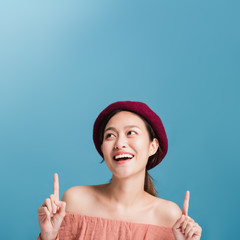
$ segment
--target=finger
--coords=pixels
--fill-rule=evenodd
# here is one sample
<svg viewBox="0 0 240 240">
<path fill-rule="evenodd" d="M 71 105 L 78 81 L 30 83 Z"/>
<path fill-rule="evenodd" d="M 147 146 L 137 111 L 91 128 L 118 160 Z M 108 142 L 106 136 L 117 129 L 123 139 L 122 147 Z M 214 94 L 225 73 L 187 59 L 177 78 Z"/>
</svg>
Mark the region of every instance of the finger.
<svg viewBox="0 0 240 240">
<path fill-rule="evenodd" d="M 57 207 L 55 203 L 55 195 L 51 194 L 53 195 L 50 195 L 50 197 L 52 209 L 53 214 L 55 214 L 57 211 Z"/>
<path fill-rule="evenodd" d="M 66 210 L 65 212 L 66 206 L 66 202 L 62 201 L 59 203 L 59 213 L 63 218 L 65 215 L 65 214 Z"/>
<path fill-rule="evenodd" d="M 191 238 L 190 239 L 192 238 L 195 233 L 196 235 L 197 229 L 197 227 L 193 226 L 195 227 L 192 227 L 188 233 L 187 238 Z"/>
<path fill-rule="evenodd" d="M 183 215 L 188 216 L 189 201 L 190 196 L 190 192 L 188 190 L 185 195 L 184 202 L 183 203 L 182 214 L 185 214 Z"/>
<path fill-rule="evenodd" d="M 179 229 L 181 226 L 185 218 L 184 214 L 183 216 L 182 214 L 181 216 L 176 222 L 173 227 L 173 229 Z"/>
<path fill-rule="evenodd" d="M 39 217 L 41 214 L 41 216 L 43 215 L 47 215 L 47 217 L 50 217 L 52 210 L 51 201 L 48 197 L 44 202 L 44 203 L 39 207 L 38 212 Z"/>
<path fill-rule="evenodd" d="M 46 217 L 49 221 L 51 217 L 50 218 L 50 213 L 47 208 L 48 207 L 40 207 L 38 211 L 38 216 L 44 217 L 44 220 Z"/>
<path fill-rule="evenodd" d="M 56 198 L 54 199 L 59 200 L 59 180 L 58 175 L 56 172 L 54 175 L 53 193 L 54 194 Z"/>
<path fill-rule="evenodd" d="M 57 212 L 59 212 L 59 210 L 62 205 L 61 206 L 61 201 L 55 200 L 55 203 L 57 207 Z"/>
<path fill-rule="evenodd" d="M 190 230 L 186 236 L 188 240 L 189 237 L 190 239 L 194 236 L 201 236 L 202 229 L 199 225 L 199 224 L 193 221 L 192 226 Z"/>
<path fill-rule="evenodd" d="M 188 222 L 188 223 L 184 232 L 184 234 L 186 237 L 187 239 L 189 231 L 194 227 L 192 223 Z"/>
<path fill-rule="evenodd" d="M 188 217 L 185 217 L 185 221 L 183 222 L 181 227 L 182 233 L 184 233 L 186 228 L 189 221 Z"/>
<path fill-rule="evenodd" d="M 46 206 L 42 208 L 47 208 L 47 209 L 51 215 L 52 211 L 52 206 L 51 201 L 48 197 L 44 202 L 44 203 Z"/>
</svg>

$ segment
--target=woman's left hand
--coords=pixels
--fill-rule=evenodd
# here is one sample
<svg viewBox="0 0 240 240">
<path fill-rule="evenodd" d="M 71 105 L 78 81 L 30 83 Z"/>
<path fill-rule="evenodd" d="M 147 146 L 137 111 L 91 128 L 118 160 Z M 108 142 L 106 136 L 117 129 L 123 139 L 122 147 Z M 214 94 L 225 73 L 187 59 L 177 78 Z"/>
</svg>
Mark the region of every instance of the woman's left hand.
<svg viewBox="0 0 240 240">
<path fill-rule="evenodd" d="M 177 220 L 172 229 L 173 231 L 174 236 L 176 240 L 199 240 L 201 236 L 202 229 L 193 219 L 188 216 L 189 198 L 189 196 L 190 194 L 188 190 L 185 195 L 185 197 L 182 210 L 182 216 Z"/>
</svg>

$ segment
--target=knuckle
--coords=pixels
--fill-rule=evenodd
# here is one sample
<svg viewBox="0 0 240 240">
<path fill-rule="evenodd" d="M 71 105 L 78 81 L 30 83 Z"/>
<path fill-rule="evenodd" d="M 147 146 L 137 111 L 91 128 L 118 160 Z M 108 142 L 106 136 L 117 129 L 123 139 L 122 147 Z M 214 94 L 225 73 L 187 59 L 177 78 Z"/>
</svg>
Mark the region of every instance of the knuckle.
<svg viewBox="0 0 240 240">
<path fill-rule="evenodd" d="M 50 216 L 50 212 L 46 210 L 45 209 L 45 213 L 49 218 Z"/>
</svg>

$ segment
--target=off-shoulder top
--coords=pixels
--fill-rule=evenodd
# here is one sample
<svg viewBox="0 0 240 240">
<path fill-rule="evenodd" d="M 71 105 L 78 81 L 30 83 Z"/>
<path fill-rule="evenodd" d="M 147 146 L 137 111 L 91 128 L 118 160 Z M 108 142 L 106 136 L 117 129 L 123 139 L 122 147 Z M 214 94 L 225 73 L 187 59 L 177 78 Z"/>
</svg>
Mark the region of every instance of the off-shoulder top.
<svg viewBox="0 0 240 240">
<path fill-rule="evenodd" d="M 171 227 L 166 226 L 162 226 L 150 224 L 136 223 L 99 217 L 88 216 L 75 213 L 66 212 L 65 216 L 62 223 L 56 240 L 175 240 Z M 41 240 L 40 234 L 37 240 Z"/>
</svg>

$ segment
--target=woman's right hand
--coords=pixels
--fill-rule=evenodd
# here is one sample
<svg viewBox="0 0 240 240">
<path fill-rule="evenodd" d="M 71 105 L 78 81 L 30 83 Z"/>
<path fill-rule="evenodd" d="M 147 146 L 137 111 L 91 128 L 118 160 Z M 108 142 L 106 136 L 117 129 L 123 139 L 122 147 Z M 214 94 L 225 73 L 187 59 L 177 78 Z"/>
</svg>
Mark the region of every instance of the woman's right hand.
<svg viewBox="0 0 240 240">
<path fill-rule="evenodd" d="M 54 175 L 53 193 L 50 197 L 46 199 L 42 205 L 38 208 L 38 216 L 39 224 L 41 231 L 41 239 L 44 240 L 55 240 L 56 238 L 65 214 L 66 203 L 62 201 L 59 201 L 59 186 L 58 175 L 56 172 Z"/>
</svg>

